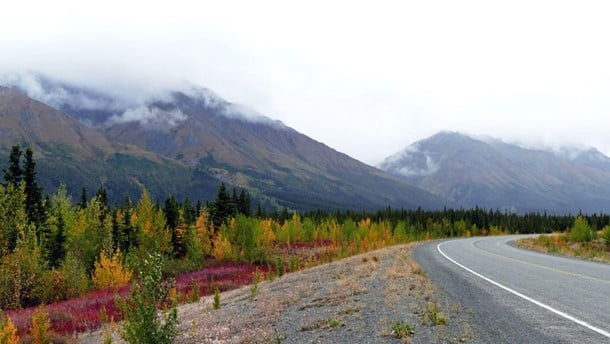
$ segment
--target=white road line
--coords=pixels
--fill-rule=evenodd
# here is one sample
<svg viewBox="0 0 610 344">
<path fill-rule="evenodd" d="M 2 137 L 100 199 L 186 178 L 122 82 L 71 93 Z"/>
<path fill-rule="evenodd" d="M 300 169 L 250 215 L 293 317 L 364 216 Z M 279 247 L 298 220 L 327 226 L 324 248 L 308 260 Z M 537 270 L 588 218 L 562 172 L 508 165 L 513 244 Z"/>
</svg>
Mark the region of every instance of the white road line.
<svg viewBox="0 0 610 344">
<path fill-rule="evenodd" d="M 575 323 L 585 327 L 610 339 L 610 333 L 604 330 L 594 326 L 588 323 L 556 309 L 532 298 L 527 296 L 501 284 L 465 266 L 451 258 L 441 250 L 441 246 L 442 246 L 452 241 L 447 241 L 437 245 L 437 249 L 441 255 L 454 264 L 461 268 L 486 281 L 500 288 L 525 300 L 545 309 L 562 317 Z"/>
</svg>

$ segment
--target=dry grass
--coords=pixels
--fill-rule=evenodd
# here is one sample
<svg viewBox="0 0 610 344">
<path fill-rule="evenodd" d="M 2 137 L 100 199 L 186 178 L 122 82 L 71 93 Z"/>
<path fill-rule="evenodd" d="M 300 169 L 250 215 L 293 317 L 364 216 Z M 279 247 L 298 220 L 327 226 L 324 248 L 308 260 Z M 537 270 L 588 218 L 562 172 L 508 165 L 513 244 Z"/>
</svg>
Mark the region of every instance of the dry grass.
<svg viewBox="0 0 610 344">
<path fill-rule="evenodd" d="M 548 235 L 541 235 L 537 237 L 522 239 L 515 241 L 516 245 L 523 248 L 533 250 L 544 253 L 555 254 L 572 257 L 576 257 L 589 260 L 600 262 L 610 263 L 610 248 L 602 237 L 591 241 L 582 243 L 569 241 L 569 237 L 567 233 L 562 233 L 556 232 Z"/>
</svg>

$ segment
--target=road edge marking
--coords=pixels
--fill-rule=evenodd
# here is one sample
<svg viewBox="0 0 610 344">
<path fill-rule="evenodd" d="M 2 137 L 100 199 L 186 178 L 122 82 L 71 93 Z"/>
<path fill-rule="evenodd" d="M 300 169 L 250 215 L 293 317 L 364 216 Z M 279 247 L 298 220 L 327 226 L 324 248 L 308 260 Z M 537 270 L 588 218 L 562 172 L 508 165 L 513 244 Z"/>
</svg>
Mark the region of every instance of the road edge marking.
<svg viewBox="0 0 610 344">
<path fill-rule="evenodd" d="M 471 269 L 463 265 L 450 257 L 444 252 L 441 249 L 442 246 L 453 241 L 454 240 L 441 243 L 437 245 L 438 252 L 445 258 L 454 264 L 489 283 L 525 300 L 538 306 L 562 317 L 586 328 L 604 336 L 610 339 L 610 332 L 604 330 L 594 326 L 586 322 L 554 308 L 530 297 L 503 285 Z"/>
</svg>

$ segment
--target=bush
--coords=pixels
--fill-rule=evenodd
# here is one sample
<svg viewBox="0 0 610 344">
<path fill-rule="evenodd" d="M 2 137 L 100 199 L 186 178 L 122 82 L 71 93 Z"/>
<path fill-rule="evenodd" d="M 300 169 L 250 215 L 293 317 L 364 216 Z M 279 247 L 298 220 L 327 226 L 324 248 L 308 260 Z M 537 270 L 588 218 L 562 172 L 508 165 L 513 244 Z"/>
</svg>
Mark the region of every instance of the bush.
<svg viewBox="0 0 610 344">
<path fill-rule="evenodd" d="M 45 310 L 44 305 L 41 305 L 32 316 L 31 322 L 32 322 L 31 326 L 30 331 L 34 344 L 51 344 L 51 339 L 49 331 L 51 324 L 48 315 Z"/>
<path fill-rule="evenodd" d="M 580 216 L 575 220 L 573 227 L 569 230 L 569 237 L 571 241 L 576 242 L 586 242 L 591 241 L 593 236 L 591 227 L 588 224 L 587 220 Z"/>
<path fill-rule="evenodd" d="M 168 300 L 168 296 L 173 286 L 173 281 L 164 281 L 162 273 L 163 263 L 163 256 L 159 253 L 152 253 L 144 261 L 143 267 L 139 272 L 137 281 L 133 284 L 129 299 L 118 301 L 124 313 L 125 322 L 120 334 L 128 343 L 149 344 L 159 344 L 172 343 L 177 335 L 177 309 L 176 300 Z M 157 308 L 166 306 L 168 302 L 172 303 L 171 307 L 164 309 L 163 314 L 159 314 Z"/>
<path fill-rule="evenodd" d="M 92 281 L 95 287 L 99 289 L 103 289 L 109 287 L 119 287 L 128 283 L 132 276 L 132 272 L 123 265 L 120 251 L 117 249 L 111 256 L 103 251 L 100 255 L 100 261 L 95 263 L 94 273 L 93 271 Z"/>
<path fill-rule="evenodd" d="M 82 296 L 89 288 L 89 279 L 85 269 L 76 256 L 69 252 L 59 269 L 54 269 L 45 273 L 43 277 L 45 283 L 40 283 L 37 288 L 43 302 L 53 302 Z"/>
</svg>

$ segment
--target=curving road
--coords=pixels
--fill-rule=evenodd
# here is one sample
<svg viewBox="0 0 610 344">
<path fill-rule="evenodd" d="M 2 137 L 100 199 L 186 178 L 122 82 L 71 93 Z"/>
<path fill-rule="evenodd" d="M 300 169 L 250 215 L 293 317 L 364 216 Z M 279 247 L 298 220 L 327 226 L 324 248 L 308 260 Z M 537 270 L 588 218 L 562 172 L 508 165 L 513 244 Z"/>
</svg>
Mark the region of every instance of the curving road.
<svg viewBox="0 0 610 344">
<path fill-rule="evenodd" d="M 503 236 L 499 237 L 482 237 L 435 242 L 419 246 L 413 251 L 413 256 L 441 292 L 453 303 L 460 304 L 462 311 L 472 311 L 476 342 L 483 343 L 610 343 L 610 265 L 537 253 L 513 247 L 509 242 L 525 236 Z"/>
</svg>

